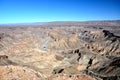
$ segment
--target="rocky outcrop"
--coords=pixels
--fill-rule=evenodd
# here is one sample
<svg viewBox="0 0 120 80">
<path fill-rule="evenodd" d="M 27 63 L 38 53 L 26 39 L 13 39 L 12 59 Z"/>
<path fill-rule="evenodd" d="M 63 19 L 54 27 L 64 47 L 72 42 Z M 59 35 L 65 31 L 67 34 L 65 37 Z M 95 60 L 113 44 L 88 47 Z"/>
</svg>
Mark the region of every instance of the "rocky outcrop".
<svg viewBox="0 0 120 80">
<path fill-rule="evenodd" d="M 41 80 L 41 79 L 38 75 L 41 73 L 38 73 L 35 71 L 26 67 L 23 67 L 10 65 L 8 66 L 0 66 L 0 80 L 29 80 L 27 79 L 36 80 Z"/>
<path fill-rule="evenodd" d="M 117 36 L 110 32 L 106 30 L 102 30 L 104 31 L 96 31 L 98 32 L 94 31 L 85 31 L 80 33 L 79 38 L 83 40 L 86 48 L 95 53 L 95 54 L 99 54 L 107 56 L 111 56 L 120 57 L 120 36 Z"/>
</svg>

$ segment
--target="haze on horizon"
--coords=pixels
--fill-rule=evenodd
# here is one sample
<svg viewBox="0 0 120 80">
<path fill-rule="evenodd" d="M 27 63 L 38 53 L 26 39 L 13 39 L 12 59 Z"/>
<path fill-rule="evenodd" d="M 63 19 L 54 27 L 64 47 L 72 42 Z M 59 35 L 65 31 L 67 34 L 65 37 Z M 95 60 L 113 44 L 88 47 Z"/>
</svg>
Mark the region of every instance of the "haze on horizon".
<svg viewBox="0 0 120 80">
<path fill-rule="evenodd" d="M 42 22 L 59 21 L 80 21 L 97 20 L 120 20 L 120 0 L 0 0 L 0 24 L 13 23 L 20 23 L 37 22 Z"/>
</svg>

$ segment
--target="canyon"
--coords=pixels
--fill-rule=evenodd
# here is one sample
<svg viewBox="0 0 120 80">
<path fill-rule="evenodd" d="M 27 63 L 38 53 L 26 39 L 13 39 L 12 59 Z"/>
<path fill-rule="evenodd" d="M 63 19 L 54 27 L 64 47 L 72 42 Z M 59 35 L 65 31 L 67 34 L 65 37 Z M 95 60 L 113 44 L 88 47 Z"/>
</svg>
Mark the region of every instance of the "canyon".
<svg viewBox="0 0 120 80">
<path fill-rule="evenodd" d="M 37 24 L 22 24 L 16 25 L 18 24 L 12 25 L 0 25 L 0 80 L 120 80 L 120 20 L 111 20 L 106 21 L 96 21 L 74 22 L 62 22 L 58 21 L 54 22 L 47 22 L 43 24 L 35 23 Z"/>
</svg>

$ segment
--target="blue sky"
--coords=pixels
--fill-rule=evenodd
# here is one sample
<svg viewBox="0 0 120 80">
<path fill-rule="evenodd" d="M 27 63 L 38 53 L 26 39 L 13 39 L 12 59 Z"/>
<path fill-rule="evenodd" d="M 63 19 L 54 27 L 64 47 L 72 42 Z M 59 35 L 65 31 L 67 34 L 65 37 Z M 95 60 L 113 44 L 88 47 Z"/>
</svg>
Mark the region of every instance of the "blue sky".
<svg viewBox="0 0 120 80">
<path fill-rule="evenodd" d="M 120 0 L 0 0 L 0 22 L 1 24 L 6 23 L 17 23 L 40 22 L 57 21 L 80 21 L 97 20 L 116 20 L 120 19 Z"/>
</svg>

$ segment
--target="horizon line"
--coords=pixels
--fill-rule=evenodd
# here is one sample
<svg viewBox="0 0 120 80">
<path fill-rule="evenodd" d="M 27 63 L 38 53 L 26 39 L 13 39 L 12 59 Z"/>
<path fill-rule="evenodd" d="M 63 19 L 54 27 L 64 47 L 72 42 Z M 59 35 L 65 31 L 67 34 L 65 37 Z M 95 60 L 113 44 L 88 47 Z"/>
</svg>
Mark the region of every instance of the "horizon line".
<svg viewBox="0 0 120 80">
<path fill-rule="evenodd" d="M 57 21 L 45 21 L 37 22 L 39 21 L 34 22 L 36 21 L 30 22 L 15 22 L 17 23 L 12 22 L 4 23 L 0 23 L 0 25 L 5 25 L 12 24 L 10 25 L 21 24 L 31 24 L 42 23 L 40 24 L 44 23 L 55 22 L 87 22 L 92 21 L 90 22 L 99 21 L 119 21 L 120 19 L 109 19 L 103 20 L 105 19 L 101 20 L 73 20 L 75 21 L 70 20 L 66 21 L 68 20 L 65 20 L 61 21 L 63 20 Z"/>
</svg>

